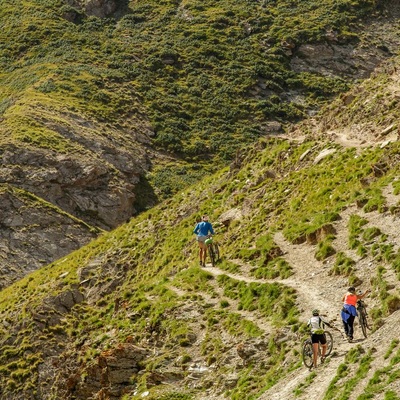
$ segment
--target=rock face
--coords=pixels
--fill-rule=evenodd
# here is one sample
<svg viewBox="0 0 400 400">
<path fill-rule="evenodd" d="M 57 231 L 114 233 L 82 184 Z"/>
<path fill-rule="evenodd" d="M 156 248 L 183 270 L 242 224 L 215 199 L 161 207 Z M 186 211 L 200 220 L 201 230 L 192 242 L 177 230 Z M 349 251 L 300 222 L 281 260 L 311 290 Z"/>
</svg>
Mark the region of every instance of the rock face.
<svg viewBox="0 0 400 400">
<path fill-rule="evenodd" d="M 109 16 L 117 10 L 117 2 L 113 0 L 85 0 L 84 4 L 85 12 L 89 15 L 91 15 L 102 18 Z"/>
<path fill-rule="evenodd" d="M 15 148 L 7 148 L 1 156 L 3 166 L 0 170 L 0 182 L 15 185 L 33 193 L 69 213 L 93 225 L 106 229 L 113 228 L 133 215 L 134 211 L 133 203 L 135 199 L 133 191 L 134 186 L 139 180 L 140 170 L 132 167 L 130 181 L 125 181 L 121 178 L 116 177 L 115 170 L 102 160 L 88 154 L 88 158 L 71 155 L 62 155 L 46 151 Z"/>
<path fill-rule="evenodd" d="M 399 45 L 399 38 L 396 32 L 397 28 L 397 21 L 400 16 L 400 7 L 398 1 L 387 1 L 385 12 L 386 19 L 378 19 L 372 16 L 370 22 L 366 24 L 368 28 L 360 33 L 360 41 L 356 43 L 348 43 L 341 38 L 338 32 L 328 31 L 325 33 L 326 43 L 302 44 L 291 52 L 292 57 L 291 62 L 292 69 L 297 72 L 317 73 L 329 76 L 338 76 L 343 78 L 360 79 L 366 79 L 376 67 L 386 59 L 396 53 Z"/>
<path fill-rule="evenodd" d="M 44 300 L 42 305 L 41 305 L 32 312 L 32 318 L 39 330 L 42 331 L 48 327 L 52 327 L 60 323 L 65 314 L 70 312 L 74 305 L 82 303 L 84 296 L 78 289 L 74 288 L 73 290 L 70 289 L 63 292 L 56 296 L 51 296 Z"/>
<path fill-rule="evenodd" d="M 142 132 L 138 133 L 115 128 L 103 133 L 101 124 L 88 120 L 83 120 L 74 115 L 43 114 L 40 123 L 58 134 L 71 149 L 66 152 L 32 146 L 25 147 L 9 143 L 0 147 L 0 183 L 7 183 L 30 192 L 59 207 L 64 211 L 94 226 L 107 230 L 115 228 L 135 214 L 135 186 L 139 183 L 140 179 L 151 166 L 145 148 L 152 133 L 148 128 L 144 127 Z"/>
<path fill-rule="evenodd" d="M 291 64 L 294 71 L 299 72 L 305 72 L 321 73 L 325 75 L 331 76 L 352 77 L 360 79 L 367 78 L 379 62 L 387 58 L 387 52 L 377 49 L 373 52 L 360 49 L 352 45 L 340 45 L 327 43 L 325 44 L 305 44 L 300 46 L 296 54 L 292 59 Z"/>
<path fill-rule="evenodd" d="M 93 16 L 101 18 L 105 18 L 111 15 L 117 11 L 118 7 L 118 0 L 67 0 L 67 4 L 73 7 L 80 9 L 85 12 L 85 14 L 89 16 Z"/>
<path fill-rule="evenodd" d="M 34 198 L 29 194 L 22 191 L 8 187 L 0 187 L 0 211 L 1 215 L 0 234 L 0 288 L 4 288 L 29 273 L 53 261 L 70 253 L 74 250 L 88 243 L 97 234 L 96 230 L 64 213 L 62 213 L 53 206 Z"/>
<path fill-rule="evenodd" d="M 92 398 L 95 394 L 96 398 L 113 399 L 120 399 L 124 391 L 132 390 L 133 386 L 130 383 L 135 375 L 136 377 L 141 368 L 139 363 L 146 357 L 148 351 L 144 349 L 128 343 L 120 343 L 115 348 L 102 352 L 94 364 L 88 367 L 85 372 L 87 374 L 85 379 L 76 383 L 76 387 L 71 387 L 70 393 L 74 393 L 76 399 L 85 399 Z"/>
</svg>

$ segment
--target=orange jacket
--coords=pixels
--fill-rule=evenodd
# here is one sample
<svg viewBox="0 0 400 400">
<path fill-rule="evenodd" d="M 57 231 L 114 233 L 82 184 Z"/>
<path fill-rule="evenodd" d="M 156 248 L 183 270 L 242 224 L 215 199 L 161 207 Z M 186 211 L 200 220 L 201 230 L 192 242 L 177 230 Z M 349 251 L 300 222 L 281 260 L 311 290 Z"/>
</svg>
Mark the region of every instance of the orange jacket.
<svg viewBox="0 0 400 400">
<path fill-rule="evenodd" d="M 358 298 L 358 296 L 356 294 L 348 293 L 345 296 L 344 300 L 344 304 L 346 304 L 356 306 Z"/>
</svg>

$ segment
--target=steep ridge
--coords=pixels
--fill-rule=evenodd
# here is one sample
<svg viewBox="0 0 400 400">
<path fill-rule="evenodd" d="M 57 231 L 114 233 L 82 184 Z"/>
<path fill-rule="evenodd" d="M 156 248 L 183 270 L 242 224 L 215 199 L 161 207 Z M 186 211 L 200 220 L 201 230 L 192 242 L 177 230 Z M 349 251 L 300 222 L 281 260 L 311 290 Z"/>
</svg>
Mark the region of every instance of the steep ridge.
<svg viewBox="0 0 400 400">
<path fill-rule="evenodd" d="M 0 2 L 2 57 L 0 61 L 0 183 L 31 193 L 56 207 L 51 223 L 56 225 L 58 220 L 66 237 L 69 233 L 62 216 L 66 213 L 95 228 L 78 241 L 69 240 L 68 250 L 72 250 L 92 239 L 94 230 L 112 230 L 134 216 L 227 164 L 243 145 L 252 146 L 261 136 L 283 134 L 288 123 L 313 115 L 326 100 L 346 91 L 356 80 L 368 78 L 375 68 L 396 54 L 399 47 L 398 1 L 320 1 L 297 2 L 295 8 L 292 1 L 267 2 L 223 1 L 160 2 L 156 0 L 127 2 L 107 1 L 28 1 Z M 3 283 L 11 282 L 35 268 L 57 259 L 62 253 L 55 251 L 52 258 L 44 245 L 31 253 L 24 251 L 22 242 L 15 241 L 13 249 L 22 257 L 3 259 L 10 276 L 14 274 L 15 264 L 31 265 Z M 336 139 L 354 135 L 344 116 L 335 120 L 347 128 L 336 129 L 334 114 L 329 113 L 316 129 Z M 384 92 L 385 103 L 380 112 L 394 112 L 395 96 Z M 57 235 L 45 234 L 45 241 L 54 249 L 58 244 Z M 368 142 L 373 142 L 376 126 L 370 121 Z M 388 90 L 397 93 L 396 75 Z M 368 133 L 360 122 L 357 136 Z M 394 116 L 381 130 L 393 127 Z M 347 106 L 353 94 L 343 100 Z M 390 128 L 387 137 L 395 137 Z"/>
<path fill-rule="evenodd" d="M 21 396 L 46 399 L 51 397 L 85 399 L 96 396 L 118 399 L 128 392 L 130 399 L 181 397 L 188 399 L 261 398 L 324 398 L 347 355 L 366 354 L 386 335 L 386 348 L 369 362 L 378 370 L 387 366 L 386 352 L 395 333 L 386 333 L 387 325 L 397 318 L 397 269 L 393 261 L 397 250 L 396 211 L 399 202 L 395 167 L 380 179 L 373 174 L 370 164 L 398 153 L 397 143 L 369 149 L 363 154 L 341 147 L 318 163 L 313 162 L 326 147 L 325 143 L 306 142 L 302 143 L 273 139 L 267 148 L 261 143 L 238 170 L 224 171 L 112 232 L 105 234 L 80 250 L 32 274 L 1 293 L 0 308 L 3 324 L 0 391 L 3 399 L 13 399 Z M 339 327 L 340 298 L 351 280 L 362 288 L 371 287 L 374 294 L 367 300 L 376 331 L 364 342 L 357 330 L 356 343 L 348 344 L 334 331 L 335 349 L 326 364 L 311 373 L 300 364 L 300 342 L 308 335 L 304 325 L 311 309 L 317 306 Z M 216 268 L 197 268 L 195 243 L 191 237 L 195 216 L 205 209 L 212 210 L 223 256 Z M 327 240 L 336 252 L 318 259 L 317 255 Z M 349 270 L 341 269 L 339 252 L 354 260 Z M 340 393 L 345 382 L 356 377 L 352 371 L 337 384 Z M 370 386 L 369 374 L 358 378 L 359 385 Z M 348 199 L 349 187 L 357 188 L 358 192 Z M 351 237 L 357 237 L 358 247 L 350 247 Z M 315 176 L 320 190 L 314 193 L 308 189 L 316 185 Z M 313 204 L 310 213 L 298 207 Z M 354 176 L 354 162 L 358 172 L 365 171 L 365 175 Z M 364 221 L 354 233 L 354 221 Z M 14 368 L 15 362 L 21 363 L 17 374 Z M 314 222 L 315 214 L 325 219 Z M 331 185 L 337 178 L 343 185 Z M 367 176 L 369 185 L 362 190 Z M 335 213 L 328 213 L 333 203 Z M 387 250 L 391 245 L 392 259 Z"/>
<path fill-rule="evenodd" d="M 265 138 L 236 158 L 234 163 L 112 231 L 104 233 L 86 246 L 36 271 L 0 292 L 0 395 L 3 400 L 56 398 L 81 400 L 90 398 L 125 399 L 190 400 L 294 398 L 339 399 L 352 396 L 357 400 L 361 396 L 389 397 L 398 387 L 398 343 L 395 330 L 400 306 L 398 232 L 400 143 L 394 139 L 386 144 L 384 138 L 368 147 L 347 147 L 316 136 L 312 129 L 302 132 L 305 139 Z M 335 332 L 335 350 L 325 364 L 311 373 L 301 365 L 300 344 L 307 335 L 305 324 L 311 309 L 317 306 L 338 326 L 342 295 L 349 284 L 373 289 L 367 303 L 374 330 L 365 341 L 357 330 L 356 343 L 348 344 Z M 192 232 L 197 216 L 209 212 L 224 256 L 216 268 L 198 268 L 196 244 Z"/>
</svg>

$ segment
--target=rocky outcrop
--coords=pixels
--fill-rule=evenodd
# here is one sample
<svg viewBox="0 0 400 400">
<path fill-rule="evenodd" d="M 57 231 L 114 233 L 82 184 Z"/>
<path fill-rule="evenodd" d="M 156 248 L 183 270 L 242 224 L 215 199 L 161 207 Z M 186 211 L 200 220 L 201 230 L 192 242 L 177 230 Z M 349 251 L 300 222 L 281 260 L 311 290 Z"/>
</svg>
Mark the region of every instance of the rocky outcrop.
<svg viewBox="0 0 400 400">
<path fill-rule="evenodd" d="M 53 206 L 21 190 L 6 186 L 0 187 L 0 212 L 1 216 L 0 231 L 0 288 L 4 288 L 27 274 L 64 256 L 87 243 L 97 235 L 97 230 L 65 213 Z"/>
<path fill-rule="evenodd" d="M 0 170 L 0 183 L 8 183 L 20 187 L 34 194 L 59 207 L 63 210 L 82 219 L 91 224 L 99 226 L 104 229 L 114 227 L 130 217 L 134 212 L 133 202 L 135 198 L 133 192 L 133 184 L 114 177 L 116 171 L 102 160 L 94 158 L 70 155 L 62 155 L 44 151 L 18 148 L 6 148 L 1 156 L 3 166 Z M 137 183 L 140 177 L 137 176 L 130 180 Z"/>
<path fill-rule="evenodd" d="M 74 216 L 94 226 L 108 230 L 114 228 L 127 220 L 135 214 L 136 186 L 142 177 L 150 167 L 150 161 L 145 149 L 153 132 L 143 123 L 141 132 L 126 131 L 111 127 L 107 133 L 100 132 L 105 128 L 97 121 L 83 120 L 75 115 L 64 115 L 43 111 L 38 123 L 60 136 L 59 142 L 69 147 L 68 152 L 33 146 L 19 146 L 9 143 L 0 147 L 0 183 L 7 183 L 33 193 Z"/>
<path fill-rule="evenodd" d="M 142 368 L 140 364 L 146 357 L 149 353 L 148 350 L 141 348 L 129 343 L 120 343 L 115 347 L 101 353 L 94 363 L 82 368 L 78 373 L 68 376 L 60 383 L 65 386 L 63 392 L 67 394 L 68 398 L 72 393 L 75 399 L 80 400 L 92 398 L 115 400 L 120 399 L 123 394 L 128 392 L 134 388 L 132 383 L 134 378 Z"/>
<path fill-rule="evenodd" d="M 33 311 L 32 312 L 32 319 L 38 327 L 42 331 L 46 328 L 59 324 L 64 315 L 70 312 L 75 305 L 84 302 L 84 294 L 77 289 L 67 289 L 66 291 L 62 292 L 56 296 L 51 296 L 44 300 L 42 305 Z"/>
<path fill-rule="evenodd" d="M 67 0 L 66 2 L 68 5 L 77 9 L 81 9 L 85 14 L 89 16 L 93 16 L 101 18 L 105 18 L 111 15 L 117 11 L 119 5 L 117 0 Z"/>
<path fill-rule="evenodd" d="M 378 64 L 389 56 L 387 52 L 377 48 L 373 53 L 371 50 L 359 49 L 355 45 L 349 44 L 344 45 L 327 43 L 321 44 L 305 44 L 300 46 L 291 61 L 292 69 L 297 72 L 309 72 L 333 76 L 347 77 L 352 77 L 356 79 L 363 79 L 367 78 Z"/>
<path fill-rule="evenodd" d="M 118 4 L 117 6 L 117 1 L 113 0 L 85 0 L 84 5 L 85 12 L 89 15 L 98 17 L 103 18 L 113 14 L 117 10 Z"/>
</svg>

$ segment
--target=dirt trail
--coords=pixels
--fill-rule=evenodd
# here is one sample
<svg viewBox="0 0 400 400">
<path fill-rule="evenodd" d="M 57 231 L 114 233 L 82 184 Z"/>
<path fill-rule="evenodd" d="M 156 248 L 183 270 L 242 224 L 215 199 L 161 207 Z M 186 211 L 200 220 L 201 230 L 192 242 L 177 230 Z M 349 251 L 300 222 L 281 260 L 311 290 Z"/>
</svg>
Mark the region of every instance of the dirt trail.
<svg viewBox="0 0 400 400">
<path fill-rule="evenodd" d="M 314 247 L 306 243 L 297 245 L 293 245 L 285 240 L 282 233 L 278 232 L 274 238 L 275 243 L 280 247 L 284 254 L 283 256 L 293 269 L 293 275 L 288 279 L 281 282 L 293 287 L 297 290 L 298 298 L 298 306 L 302 314 L 304 320 L 309 318 L 311 310 L 315 308 L 320 309 L 322 315 L 326 316 L 330 320 L 336 320 L 340 306 L 340 300 L 344 287 L 346 287 L 346 278 L 331 277 L 328 273 L 332 265 L 328 262 L 324 263 L 315 259 L 314 255 L 315 251 Z"/>
<path fill-rule="evenodd" d="M 297 293 L 297 304 L 300 309 L 304 311 L 305 318 L 307 313 L 314 308 L 318 307 L 322 310 L 329 310 L 333 304 L 325 299 L 320 297 L 321 292 L 321 288 L 310 280 L 310 282 L 300 281 L 293 278 L 283 279 L 273 279 L 269 280 L 265 279 L 259 279 L 246 276 L 236 273 L 230 273 L 208 265 L 203 269 L 215 276 L 225 275 L 233 279 L 239 280 L 248 283 L 254 282 L 255 283 L 279 283 L 295 289 Z"/>
<path fill-rule="evenodd" d="M 335 319 L 340 323 L 340 319 L 337 310 L 341 308 L 338 297 L 342 295 L 348 279 L 340 277 L 330 277 L 328 273 L 329 261 L 325 264 L 316 261 L 313 254 L 312 247 L 306 244 L 298 245 L 292 245 L 286 242 L 279 232 L 275 237 L 275 241 L 285 253 L 285 257 L 294 270 L 294 274 L 287 283 L 296 287 L 300 301 L 304 304 L 305 308 L 317 300 L 321 310 L 327 309 L 328 318 Z M 356 344 L 350 344 L 344 340 L 334 331 L 334 344 L 333 355 L 326 364 L 319 366 L 316 370 L 316 375 L 308 386 L 304 388 L 302 393 L 295 396 L 294 391 L 300 384 L 304 384 L 310 372 L 304 368 L 296 370 L 261 396 L 258 400 L 321 400 L 335 375 L 338 367 L 344 360 L 344 356 Z M 361 258 L 348 248 L 348 220 L 353 213 L 365 217 L 369 222 L 367 227 L 377 227 L 388 236 L 387 242 L 393 244 L 396 250 L 399 246 L 400 232 L 398 225 L 397 218 L 389 213 L 382 214 L 375 212 L 365 214 L 354 206 L 344 210 L 341 216 L 341 220 L 335 223 L 336 238 L 333 244 L 335 249 L 345 252 L 350 257 L 356 261 L 356 273 L 368 284 L 368 279 L 375 274 L 377 263 L 369 257 Z M 388 362 L 384 357 L 387 347 L 392 339 L 396 339 L 398 335 L 394 326 L 399 326 L 400 316 L 399 310 L 386 319 L 384 326 L 364 340 L 356 320 L 355 327 L 355 342 L 360 344 L 366 349 L 374 349 L 374 361 L 366 377 L 359 384 L 349 400 L 355 400 L 361 394 L 376 370 L 384 367 Z M 384 191 L 388 206 L 397 204 L 399 198 L 393 194 L 392 186 L 388 186 Z M 398 285 L 398 281 L 393 272 L 389 270 L 385 276 L 386 280 Z M 395 381 L 391 384 L 392 388 L 396 393 L 400 393 L 400 383 Z M 374 300 L 369 299 L 368 303 L 373 304 Z"/>
<path fill-rule="evenodd" d="M 286 285 L 295 289 L 297 294 L 297 305 L 301 314 L 299 318 L 305 321 L 310 317 L 310 311 L 314 308 L 319 308 L 324 316 L 341 329 L 340 309 L 342 304 L 341 299 L 348 285 L 348 278 L 343 276 L 334 276 L 329 273 L 333 265 L 334 257 L 323 261 L 316 261 L 315 256 L 315 247 L 306 243 L 294 245 L 286 241 L 282 233 L 278 232 L 274 237 L 275 242 L 283 252 L 283 257 L 292 266 L 293 274 L 289 279 L 279 279 L 269 280 L 252 278 L 249 274 L 251 266 L 242 264 L 240 273 L 230 273 L 208 265 L 205 269 L 215 276 L 224 274 L 234 279 L 243 281 L 248 283 L 253 282 L 263 283 L 270 282 L 277 282 Z M 309 383 L 305 384 L 310 374 L 309 370 L 303 367 L 293 371 L 286 377 L 259 397 L 259 400 L 322 400 L 340 364 L 344 362 L 344 358 L 348 351 L 359 343 L 366 349 L 375 349 L 373 365 L 366 377 L 362 379 L 350 400 L 355 400 L 361 394 L 375 370 L 381 368 L 388 363 L 384 356 L 388 346 L 392 339 L 397 337 L 397 331 L 390 328 L 400 324 L 400 310 L 388 317 L 384 326 L 364 339 L 356 319 L 355 326 L 355 343 L 348 343 L 341 334 L 335 331 L 331 331 L 334 338 L 334 347 L 332 353 L 325 364 L 321 365 L 315 370 L 316 374 Z M 369 221 L 366 227 L 377 227 L 387 235 L 387 243 L 391 243 L 396 251 L 399 247 L 400 239 L 397 217 L 388 212 L 383 214 L 377 212 L 365 213 L 354 205 L 344 210 L 341 214 L 341 219 L 334 223 L 336 232 L 333 244 L 336 251 L 342 251 L 356 262 L 355 273 L 363 281 L 362 288 L 369 287 L 371 277 L 376 275 L 377 262 L 371 257 L 361 257 L 348 247 L 348 224 L 351 215 L 358 214 Z M 399 198 L 393 194 L 393 190 L 391 186 L 383 190 L 388 206 L 397 204 Z M 398 286 L 398 279 L 389 267 L 384 279 L 394 286 Z M 396 392 L 400 394 L 400 383 L 395 381 L 391 385 Z M 301 394 L 294 395 L 294 390 L 304 384 Z M 372 307 L 377 300 L 369 297 L 368 304 Z M 242 316 L 253 321 L 251 313 Z M 267 323 L 262 328 L 268 330 Z M 380 346 L 383 342 L 387 346 Z M 255 322 L 260 323 L 256 317 Z"/>
<path fill-rule="evenodd" d="M 313 308 L 318 307 L 327 314 L 327 320 L 337 320 L 338 312 L 340 305 L 336 300 L 343 290 L 342 284 L 335 282 L 338 278 L 330 278 L 331 282 L 327 286 L 321 285 L 321 280 L 326 283 L 327 266 L 320 262 L 316 261 L 310 246 L 306 244 L 298 245 L 293 245 L 285 241 L 282 234 L 278 233 L 275 237 L 275 241 L 284 252 L 284 257 L 293 267 L 294 275 L 287 279 L 276 279 L 272 280 L 258 279 L 236 273 L 230 273 L 208 265 L 205 270 L 215 276 L 223 275 L 249 283 L 253 282 L 262 283 L 271 282 L 280 283 L 296 289 L 298 300 L 298 305 L 304 320 L 308 319 Z M 315 380 L 320 385 L 305 397 L 310 400 L 320 400 L 335 373 L 345 354 L 353 345 L 344 340 L 340 333 L 332 331 L 334 339 L 334 357 L 330 357 L 330 362 L 323 366 L 324 374 L 316 376 Z M 295 397 L 293 392 L 299 384 L 303 382 L 311 372 L 307 368 L 302 368 L 292 372 L 289 376 L 280 382 L 260 397 L 260 400 L 302 399 L 304 397 Z M 332 300 L 332 293 L 336 291 L 335 295 Z M 341 326 L 336 322 L 337 327 Z"/>
<path fill-rule="evenodd" d="M 294 273 L 290 279 L 280 281 L 295 288 L 297 292 L 299 309 L 302 313 L 302 317 L 305 322 L 310 316 L 310 311 L 314 308 L 319 308 L 329 321 L 333 321 L 336 327 L 341 328 L 339 313 L 341 305 L 340 299 L 346 286 L 346 279 L 341 277 L 333 277 L 329 276 L 330 263 L 324 263 L 316 260 L 314 256 L 314 247 L 307 244 L 294 245 L 286 241 L 280 232 L 275 235 L 274 240 L 284 253 L 284 257 L 292 267 Z M 317 374 L 313 381 L 313 388 L 310 392 L 306 391 L 304 396 L 295 396 L 293 391 L 309 376 L 310 371 L 305 368 L 296 370 L 261 396 L 259 400 L 282 400 L 299 399 L 318 400 L 322 399 L 324 393 L 343 358 L 352 345 L 346 341 L 337 331 L 331 331 L 334 338 L 334 347 L 333 351 L 334 357 L 330 357 L 328 363 L 318 368 L 324 370 L 323 374 Z"/>
</svg>

